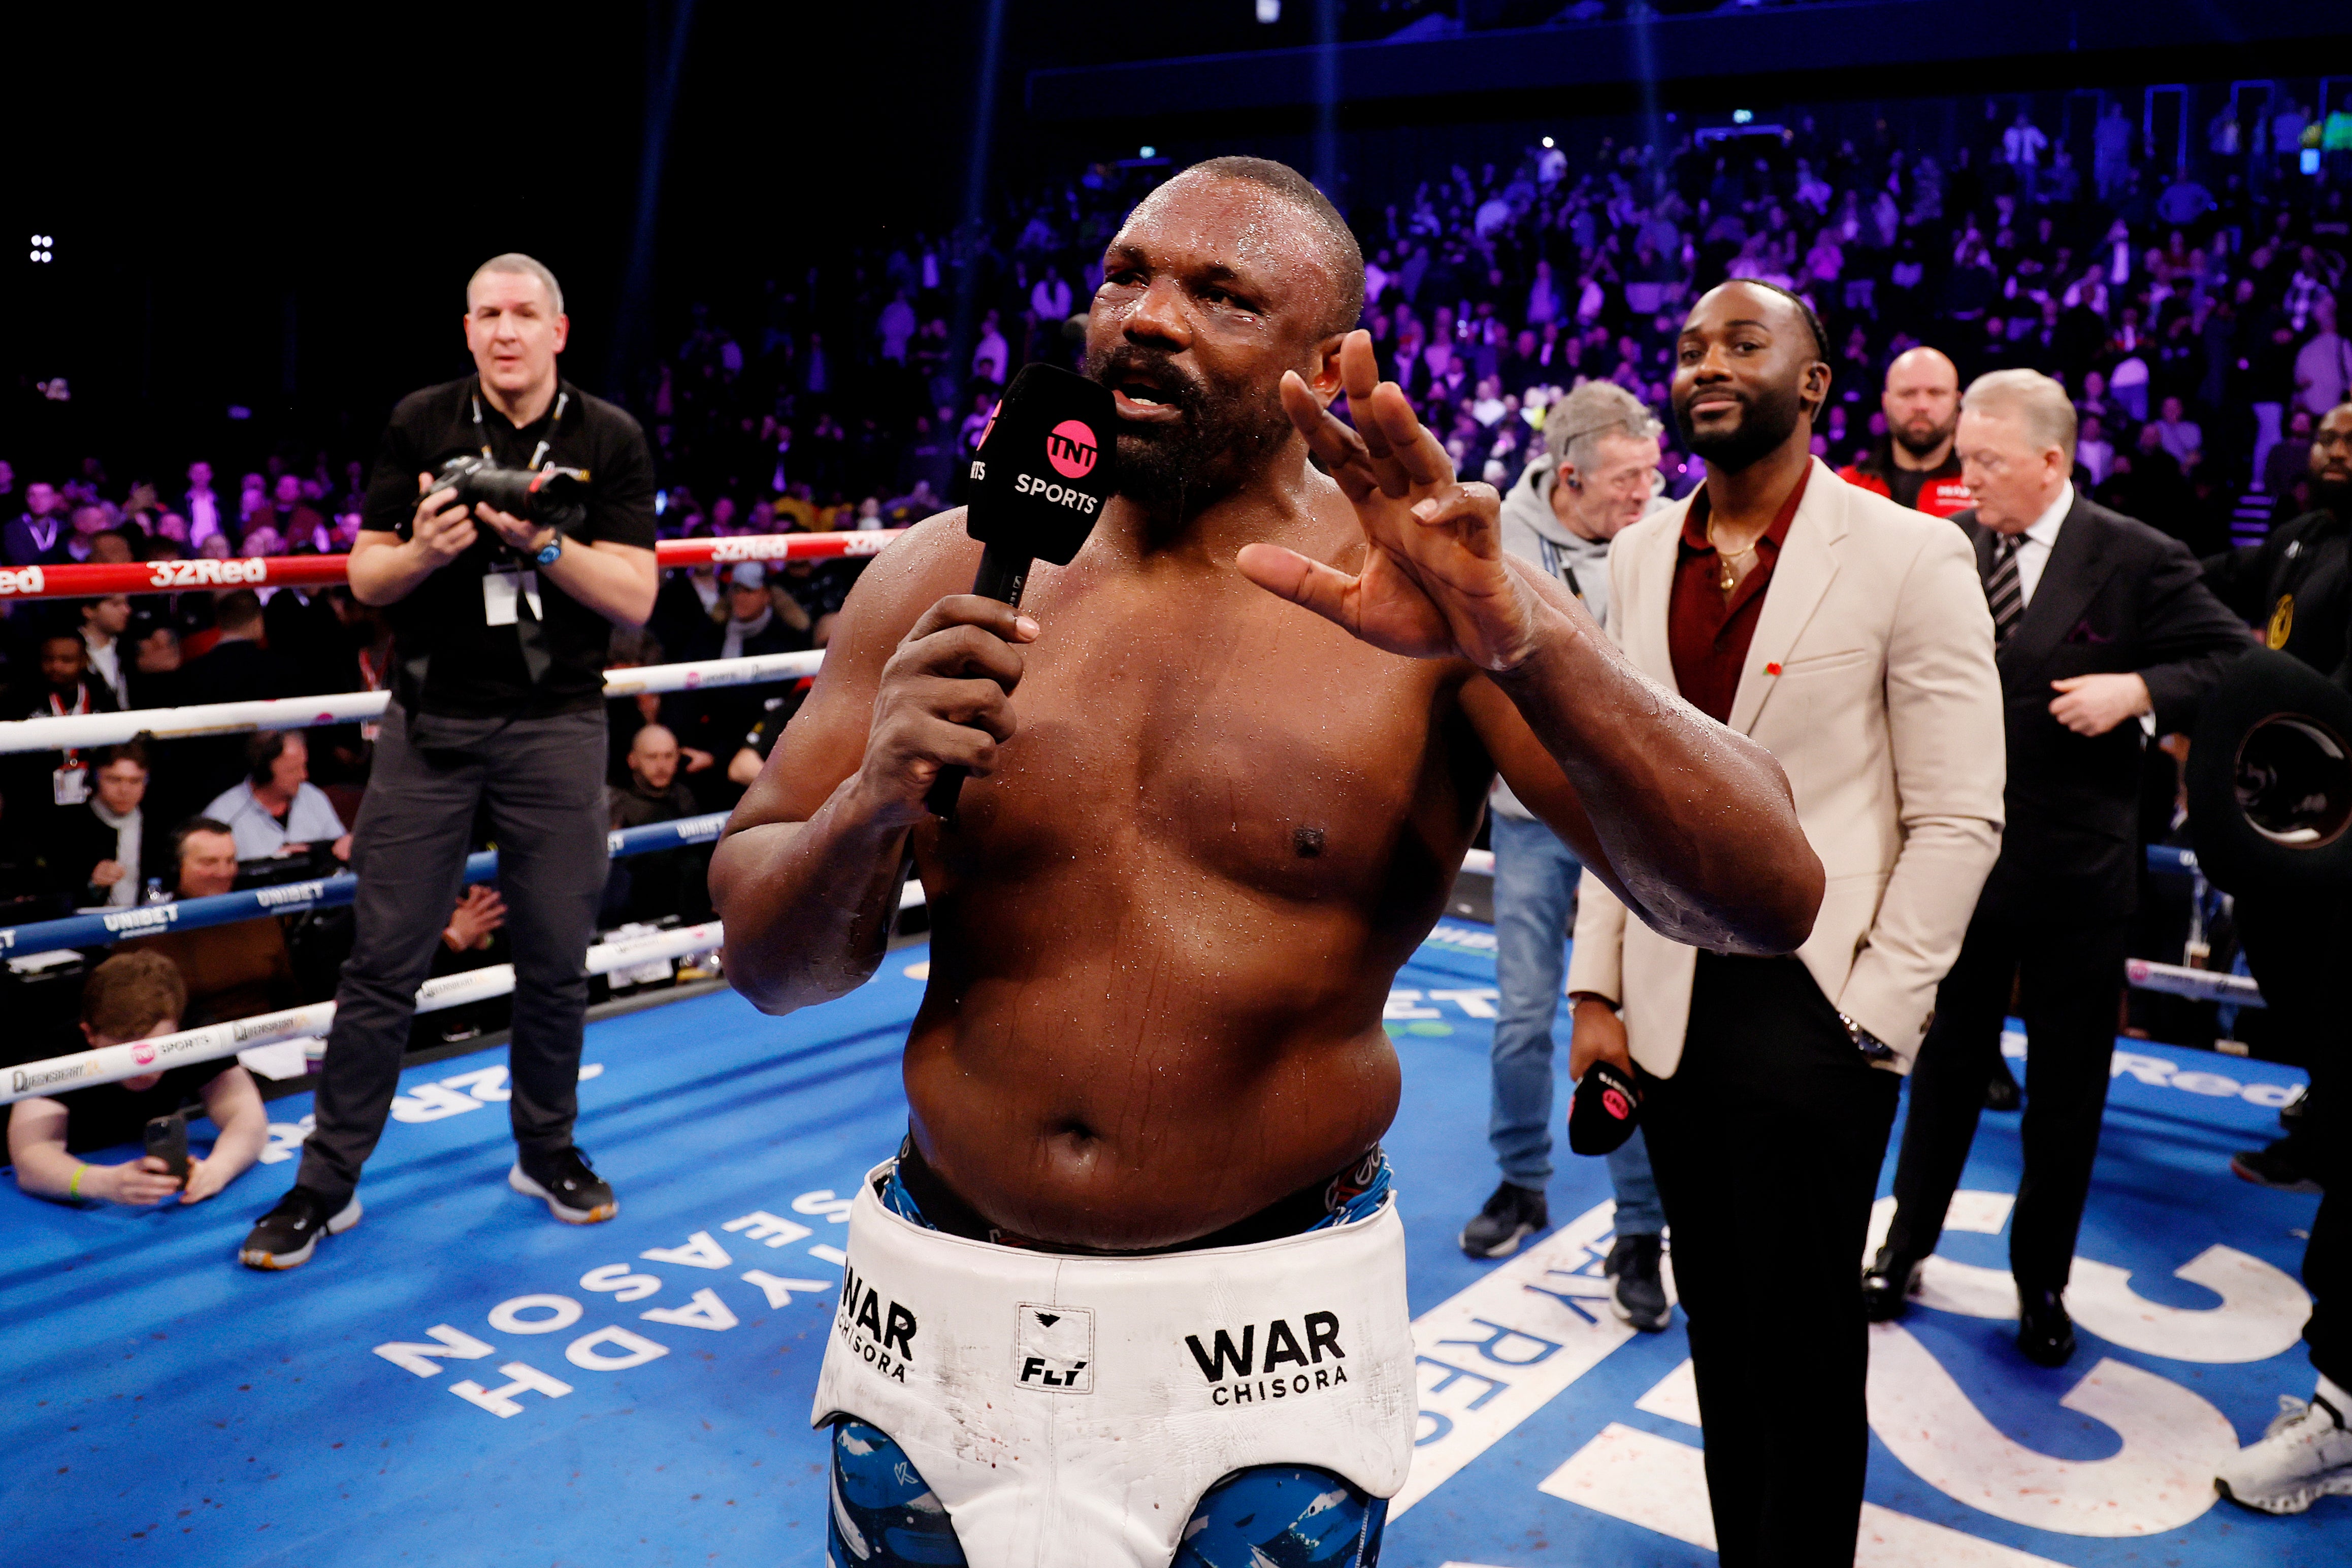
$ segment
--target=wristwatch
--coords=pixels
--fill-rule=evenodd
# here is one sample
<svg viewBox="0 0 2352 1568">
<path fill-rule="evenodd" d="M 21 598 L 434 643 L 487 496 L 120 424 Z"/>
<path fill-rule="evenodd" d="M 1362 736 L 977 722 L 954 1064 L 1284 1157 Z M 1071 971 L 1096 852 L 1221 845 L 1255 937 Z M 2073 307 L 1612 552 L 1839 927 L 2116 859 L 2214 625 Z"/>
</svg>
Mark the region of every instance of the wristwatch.
<svg viewBox="0 0 2352 1568">
<path fill-rule="evenodd" d="M 534 553 L 533 559 L 537 564 L 543 567 L 551 565 L 559 558 L 562 552 L 564 537 L 559 530 L 551 532 L 549 542 Z"/>
<path fill-rule="evenodd" d="M 1852 1016 L 1841 1011 L 1836 1015 L 1853 1043 L 1867 1059 L 1874 1062 L 1894 1060 L 1896 1055 L 1892 1048 L 1874 1036 Z"/>
</svg>

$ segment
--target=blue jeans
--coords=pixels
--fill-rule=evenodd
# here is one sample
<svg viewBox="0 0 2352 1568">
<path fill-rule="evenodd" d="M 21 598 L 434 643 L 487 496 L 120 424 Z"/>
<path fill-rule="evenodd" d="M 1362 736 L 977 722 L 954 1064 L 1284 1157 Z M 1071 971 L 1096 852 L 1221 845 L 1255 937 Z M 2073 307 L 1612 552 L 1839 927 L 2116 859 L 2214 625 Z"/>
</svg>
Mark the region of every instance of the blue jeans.
<svg viewBox="0 0 2352 1568">
<path fill-rule="evenodd" d="M 1565 971 L 1564 940 L 1573 914 L 1580 862 L 1568 846 L 1542 824 L 1494 814 L 1490 832 L 1496 862 L 1492 896 L 1497 941 L 1498 1012 L 1492 1048 L 1493 1094 L 1489 1139 L 1506 1181 L 1540 1192 L 1552 1173 L 1553 1027 L 1561 999 Z M 1618 1235 L 1658 1235 L 1664 1229 L 1664 1216 L 1643 1140 L 1639 1131 L 1606 1160 L 1617 1198 Z"/>
</svg>

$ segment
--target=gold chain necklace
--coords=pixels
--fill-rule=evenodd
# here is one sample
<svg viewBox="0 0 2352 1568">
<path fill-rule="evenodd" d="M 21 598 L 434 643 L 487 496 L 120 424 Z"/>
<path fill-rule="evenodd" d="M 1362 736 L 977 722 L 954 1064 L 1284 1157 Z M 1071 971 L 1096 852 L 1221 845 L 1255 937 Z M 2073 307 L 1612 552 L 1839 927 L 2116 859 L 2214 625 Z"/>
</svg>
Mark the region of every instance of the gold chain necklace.
<svg viewBox="0 0 2352 1568">
<path fill-rule="evenodd" d="M 1737 563 L 1753 558 L 1758 554 L 1756 542 L 1738 551 L 1727 551 L 1717 539 L 1711 523 L 1707 530 L 1707 540 L 1718 554 L 1718 572 L 1717 587 L 1727 597 L 1735 591 L 1740 579 L 1734 567 Z"/>
</svg>

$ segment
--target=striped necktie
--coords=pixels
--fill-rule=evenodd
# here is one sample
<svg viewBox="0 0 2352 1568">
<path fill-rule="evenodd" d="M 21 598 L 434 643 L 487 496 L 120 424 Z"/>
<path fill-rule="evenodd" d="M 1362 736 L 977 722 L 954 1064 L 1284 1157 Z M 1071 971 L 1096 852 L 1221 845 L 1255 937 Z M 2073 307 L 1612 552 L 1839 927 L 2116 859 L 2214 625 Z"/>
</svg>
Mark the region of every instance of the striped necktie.
<svg viewBox="0 0 2352 1568">
<path fill-rule="evenodd" d="M 2004 641 L 2022 615 L 2023 604 L 2017 556 L 2022 540 L 2016 534 L 2002 534 L 1996 539 L 1993 563 L 1984 585 L 1993 620 L 1997 645 Z"/>
</svg>

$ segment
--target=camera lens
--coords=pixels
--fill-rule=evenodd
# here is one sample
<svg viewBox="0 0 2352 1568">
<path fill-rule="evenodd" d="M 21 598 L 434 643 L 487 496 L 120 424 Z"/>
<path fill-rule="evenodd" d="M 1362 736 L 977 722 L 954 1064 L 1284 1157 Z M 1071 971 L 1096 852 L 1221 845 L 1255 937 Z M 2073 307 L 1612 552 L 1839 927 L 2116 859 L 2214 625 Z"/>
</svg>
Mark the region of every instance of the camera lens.
<svg viewBox="0 0 2352 1568">
<path fill-rule="evenodd" d="M 2236 799 L 2254 829 L 2273 843 L 2303 848 L 2316 847 L 2335 841 L 2352 822 L 2352 744 L 2318 721 L 2303 715 L 2284 713 L 2273 715 L 2252 728 L 2239 749 L 2235 770 Z"/>
</svg>

